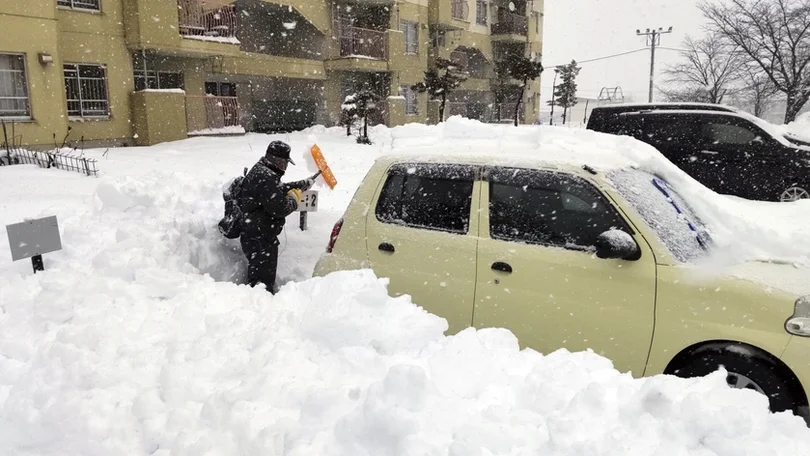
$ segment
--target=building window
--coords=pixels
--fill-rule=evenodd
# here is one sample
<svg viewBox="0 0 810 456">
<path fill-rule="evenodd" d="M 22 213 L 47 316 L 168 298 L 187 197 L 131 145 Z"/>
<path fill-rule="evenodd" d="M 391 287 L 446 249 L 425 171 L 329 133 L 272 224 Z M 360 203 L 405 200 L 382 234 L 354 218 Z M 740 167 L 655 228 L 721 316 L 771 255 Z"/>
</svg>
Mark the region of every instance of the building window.
<svg viewBox="0 0 810 456">
<path fill-rule="evenodd" d="M 488 6 L 486 0 L 477 0 L 476 5 L 476 20 L 477 24 L 482 25 L 487 25 L 488 21 Z"/>
<path fill-rule="evenodd" d="M 405 100 L 405 114 L 409 116 L 418 116 L 418 100 L 416 91 L 412 90 L 410 86 L 401 86 L 401 93 Z"/>
<path fill-rule="evenodd" d="M 30 108 L 27 90 L 27 86 L 25 68 L 25 59 L 24 55 L 14 54 L 0 54 L 0 117 L 19 117 L 26 118 L 30 117 Z"/>
<path fill-rule="evenodd" d="M 65 64 L 63 68 L 65 81 L 68 116 L 73 117 L 109 117 L 109 103 L 107 85 L 106 67 L 98 64 Z"/>
<path fill-rule="evenodd" d="M 147 89 L 184 89 L 184 80 L 183 73 L 179 72 L 151 71 L 136 70 L 134 70 L 135 90 L 139 91 Z"/>
<path fill-rule="evenodd" d="M 101 0 L 58 0 L 56 4 L 60 7 L 75 9 L 82 9 L 87 10 L 100 11 L 100 4 Z"/>
<path fill-rule="evenodd" d="M 418 38 L 418 22 L 406 21 L 400 21 L 400 30 L 405 34 L 405 54 L 414 55 L 418 54 L 419 43 Z"/>
</svg>

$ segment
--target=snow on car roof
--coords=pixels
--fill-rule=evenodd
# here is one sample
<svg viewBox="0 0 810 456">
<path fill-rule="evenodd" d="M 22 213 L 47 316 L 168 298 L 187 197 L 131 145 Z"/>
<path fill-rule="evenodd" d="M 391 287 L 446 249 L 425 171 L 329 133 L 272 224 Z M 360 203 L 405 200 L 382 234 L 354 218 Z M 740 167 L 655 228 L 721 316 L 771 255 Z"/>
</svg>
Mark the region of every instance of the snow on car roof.
<svg viewBox="0 0 810 456">
<path fill-rule="evenodd" d="M 546 127 L 483 124 L 479 122 L 458 117 L 452 117 L 442 124 L 434 126 L 412 124 L 391 129 L 392 148 L 380 158 L 399 160 L 462 161 L 479 164 L 494 164 L 508 166 L 537 166 L 559 168 L 579 168 L 586 164 L 600 171 L 639 165 L 633 156 L 652 156 L 659 153 L 653 147 L 631 138 L 600 133 L 588 130 Z"/>
</svg>

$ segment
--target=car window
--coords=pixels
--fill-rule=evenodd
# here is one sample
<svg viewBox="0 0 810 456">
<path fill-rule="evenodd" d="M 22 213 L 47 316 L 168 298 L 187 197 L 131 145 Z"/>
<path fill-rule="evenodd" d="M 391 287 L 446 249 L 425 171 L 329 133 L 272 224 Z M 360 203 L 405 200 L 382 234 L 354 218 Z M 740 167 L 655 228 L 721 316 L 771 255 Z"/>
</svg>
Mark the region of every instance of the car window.
<svg viewBox="0 0 810 456">
<path fill-rule="evenodd" d="M 489 200 L 490 234 L 493 239 L 583 249 L 593 248 L 596 240 L 600 234 L 613 228 L 622 229 L 632 232 L 618 213 L 590 183 L 578 177 L 559 173 L 509 168 L 499 168 L 488 173 L 490 193 Z"/>
<path fill-rule="evenodd" d="M 679 193 L 664 181 L 649 173 L 638 169 L 627 168 L 610 172 L 607 176 L 622 197 L 626 199 L 678 261 L 690 262 L 705 256 L 711 241 L 702 223 L 688 204 Z"/>
<path fill-rule="evenodd" d="M 703 124 L 702 129 L 703 138 L 708 144 L 721 145 L 745 145 L 750 144 L 757 138 L 761 138 L 761 135 L 751 129 L 745 127 L 724 122 L 717 121 Z"/>
<path fill-rule="evenodd" d="M 649 143 L 655 147 L 663 148 L 662 152 L 673 152 L 673 145 L 679 146 L 694 143 L 695 130 L 694 126 L 694 122 L 681 116 L 663 115 L 648 115 L 644 117 L 644 141 Z"/>
<path fill-rule="evenodd" d="M 416 228 L 459 233 L 467 233 L 469 229 L 471 204 L 474 176 L 474 171 L 471 167 L 447 165 L 421 164 L 395 165 L 390 170 L 375 210 L 378 220 L 384 223 L 397 224 Z"/>
</svg>

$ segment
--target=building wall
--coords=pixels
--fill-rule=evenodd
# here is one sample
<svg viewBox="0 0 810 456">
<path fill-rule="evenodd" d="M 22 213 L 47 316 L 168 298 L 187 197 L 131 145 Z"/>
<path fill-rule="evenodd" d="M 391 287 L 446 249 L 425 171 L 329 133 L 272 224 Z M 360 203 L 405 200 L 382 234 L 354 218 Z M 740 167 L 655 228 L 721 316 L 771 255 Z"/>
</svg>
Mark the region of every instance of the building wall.
<svg viewBox="0 0 810 456">
<path fill-rule="evenodd" d="M 100 64 L 106 66 L 107 88 L 110 113 L 109 118 L 99 119 L 80 119 L 68 118 L 71 129 L 70 139 L 77 140 L 83 137 L 85 141 L 95 142 L 132 143 L 132 135 L 130 104 L 130 94 L 134 89 L 134 82 L 131 55 L 126 45 L 123 21 L 123 8 L 120 0 L 102 0 L 101 13 L 79 11 L 57 8 L 57 19 L 59 26 L 59 52 L 63 63 L 77 63 Z"/>
<path fill-rule="evenodd" d="M 30 120 L 14 120 L 14 130 L 24 144 L 53 144 L 54 135 L 58 138 L 63 138 L 67 132 L 66 109 L 64 101 L 64 84 L 58 46 L 59 40 L 59 28 L 56 19 L 56 0 L 35 2 L 5 2 L 0 9 L 0 28 L 2 35 L 0 42 L 0 52 L 24 54 L 25 58 L 26 80 L 31 116 Z M 38 52 L 45 52 L 54 58 L 53 63 L 43 65 L 39 63 Z M 11 135 L 11 125 L 7 130 Z M 4 142 L 1 135 L 0 142 Z"/>
<path fill-rule="evenodd" d="M 53 144 L 53 137 L 63 138 L 70 127 L 69 140 L 77 141 L 82 137 L 88 146 L 102 143 L 133 144 L 136 130 L 134 124 L 144 119 L 143 111 L 131 104 L 150 97 L 133 96 L 134 82 L 131 54 L 146 51 L 150 70 L 183 71 L 186 97 L 203 96 L 206 80 L 233 81 L 237 83 L 239 100 L 245 110 L 240 116 L 247 127 L 252 124 L 256 99 L 284 96 L 309 102 L 318 97 L 316 122 L 333 126 L 338 121 L 343 88 L 347 80 L 374 74 L 385 75 L 388 108 L 385 120 L 390 125 L 430 121 L 431 115 L 426 94 L 418 95 L 418 115 L 405 115 L 402 86 L 411 86 L 423 80 L 424 74 L 436 56 L 446 57 L 457 48 L 477 48 L 491 67 L 494 58 L 490 27 L 497 18 L 492 0 L 487 25 L 476 24 L 476 0 L 470 0 L 468 21 L 458 21 L 450 17 L 451 0 L 400 0 L 392 4 L 388 29 L 388 62 L 339 58 L 339 41 L 332 27 L 331 0 L 257 0 L 243 5 L 273 12 L 284 22 L 294 18 L 299 24 L 285 40 L 256 38 L 255 33 L 275 33 L 275 29 L 260 21 L 243 34 L 244 45 L 188 39 L 180 35 L 176 0 L 101 0 L 101 12 L 76 11 L 56 7 L 56 0 L 40 0 L 29 2 L 1 2 L 0 7 L 0 26 L 4 32 L 0 45 L 0 52 L 24 53 L 31 119 L 15 123 L 15 130 L 25 144 L 45 146 Z M 67 113 L 63 63 L 101 64 L 105 65 L 110 117 L 93 119 L 69 119 Z M 456 97 L 457 102 L 471 101 L 478 104 L 491 98 L 489 79 L 473 78 L 461 88 L 464 97 Z M 401 21 L 418 22 L 418 52 L 414 55 L 405 54 L 405 35 L 400 29 Z M 532 12 L 529 16 L 528 52 L 542 52 L 542 23 L 538 32 L 536 20 L 543 17 Z M 530 86 L 524 99 L 527 122 L 533 122 L 540 107 L 534 100 L 539 92 L 539 81 Z M 437 26 L 436 21 L 444 21 L 438 27 L 448 29 L 444 49 L 432 49 L 430 29 Z M 51 64 L 39 64 L 38 52 L 46 52 L 54 58 Z M 288 96 L 305 86 L 308 97 Z M 297 48 L 289 43 L 297 41 L 303 44 Z"/>
</svg>

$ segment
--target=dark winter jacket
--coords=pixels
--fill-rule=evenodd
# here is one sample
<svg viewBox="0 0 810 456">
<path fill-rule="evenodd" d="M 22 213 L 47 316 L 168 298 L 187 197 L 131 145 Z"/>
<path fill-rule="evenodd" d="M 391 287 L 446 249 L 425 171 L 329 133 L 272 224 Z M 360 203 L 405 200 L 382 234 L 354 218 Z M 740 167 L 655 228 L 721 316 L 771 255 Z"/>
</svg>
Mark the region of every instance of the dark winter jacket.
<svg viewBox="0 0 810 456">
<path fill-rule="evenodd" d="M 261 240 L 275 244 L 279 243 L 277 238 L 283 229 L 286 217 L 297 210 L 298 204 L 293 197 L 287 197 L 287 192 L 293 188 L 302 188 L 306 185 L 306 181 L 294 182 L 282 184 L 281 177 L 285 174 L 267 159 L 262 157 L 253 167 L 244 178 L 242 185 L 242 191 L 238 204 L 244 215 L 244 221 L 242 227 L 242 238 Z"/>
</svg>

